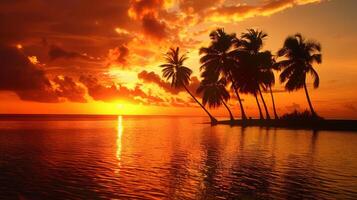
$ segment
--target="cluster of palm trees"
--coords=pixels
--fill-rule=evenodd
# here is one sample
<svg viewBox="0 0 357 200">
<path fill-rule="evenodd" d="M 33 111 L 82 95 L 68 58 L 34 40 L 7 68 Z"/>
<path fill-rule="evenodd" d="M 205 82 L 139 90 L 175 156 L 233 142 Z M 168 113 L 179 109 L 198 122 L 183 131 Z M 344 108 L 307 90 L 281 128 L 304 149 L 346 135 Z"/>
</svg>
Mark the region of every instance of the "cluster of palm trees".
<svg viewBox="0 0 357 200">
<path fill-rule="evenodd" d="M 273 95 L 272 88 L 275 83 L 274 70 L 281 71 L 280 76 L 281 83 L 285 83 L 285 88 L 288 92 L 304 88 L 312 116 L 317 117 L 310 100 L 306 84 L 306 75 L 311 74 L 314 80 L 313 84 L 316 89 L 319 85 L 319 77 L 312 64 L 321 63 L 321 48 L 319 43 L 314 41 L 304 39 L 301 34 L 297 34 L 287 37 L 282 48 L 274 55 L 269 51 L 263 49 L 264 41 L 268 35 L 264 32 L 259 30 L 249 29 L 238 38 L 235 33 L 229 34 L 222 29 L 216 29 L 210 33 L 210 43 L 208 47 L 203 47 L 199 50 L 201 67 L 200 68 L 202 81 L 196 92 L 202 96 L 202 103 L 188 90 L 187 86 L 189 83 L 192 70 L 183 64 L 187 58 L 186 54 L 180 54 L 179 47 L 175 48 L 171 48 L 165 56 L 166 63 L 161 65 L 164 79 L 170 80 L 172 87 L 178 88 L 183 87 L 190 95 L 202 108 L 210 118 L 213 125 L 218 122 L 209 112 L 205 107 L 207 105 L 213 108 L 223 105 L 228 111 L 232 122 L 234 117 L 226 102 L 230 99 L 229 88 L 233 92 L 237 99 L 240 107 L 242 121 L 247 119 L 240 93 L 254 95 L 260 115 L 260 119 L 271 119 L 267 105 L 262 94 L 262 91 L 270 93 L 272 99 L 274 118 L 278 119 Z M 265 115 L 263 113 L 259 98 L 262 102 Z"/>
</svg>

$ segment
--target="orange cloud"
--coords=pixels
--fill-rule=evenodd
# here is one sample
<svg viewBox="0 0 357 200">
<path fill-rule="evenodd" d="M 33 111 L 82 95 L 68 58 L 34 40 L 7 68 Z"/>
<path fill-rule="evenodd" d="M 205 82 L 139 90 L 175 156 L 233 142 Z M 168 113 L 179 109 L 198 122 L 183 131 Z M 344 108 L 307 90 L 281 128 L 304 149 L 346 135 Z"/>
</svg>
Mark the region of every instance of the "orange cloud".
<svg viewBox="0 0 357 200">
<path fill-rule="evenodd" d="M 145 34 L 152 37 L 156 39 L 162 39 L 166 37 L 168 33 L 167 26 L 164 21 L 161 21 L 153 15 L 151 14 L 146 14 L 142 19 L 142 26 Z"/>
<path fill-rule="evenodd" d="M 84 103 L 88 101 L 85 98 L 85 96 L 86 90 L 78 84 L 70 77 L 66 76 L 62 77 L 63 76 L 58 76 L 54 78 L 53 81 L 56 85 L 56 87 L 55 91 L 58 96 L 58 97 L 62 97 L 65 98 L 70 101 L 75 102 L 79 102 Z"/>
<path fill-rule="evenodd" d="M 245 20 L 245 19 L 257 16 L 268 16 L 284 10 L 288 8 L 291 8 L 295 6 L 304 5 L 314 3 L 318 3 L 324 0 L 274 0 L 272 1 L 268 1 L 261 5 L 256 5 L 240 4 L 229 6 L 225 6 L 225 5 L 211 9 L 211 10 L 207 11 L 206 16 L 206 21 L 223 22 L 235 22 Z"/>
<path fill-rule="evenodd" d="M 88 94 L 95 100 L 109 102 L 124 101 L 136 104 L 153 105 L 158 105 L 165 102 L 162 98 L 154 96 L 150 94 L 146 94 L 140 87 L 140 85 L 136 85 L 134 89 L 130 89 L 126 87 L 121 85 L 117 85 L 112 82 L 110 86 L 106 86 L 100 83 L 98 79 L 92 76 L 81 76 L 80 81 L 86 86 L 88 90 Z"/>
<path fill-rule="evenodd" d="M 106 65 L 108 66 L 112 64 L 120 64 L 123 66 L 125 66 L 127 63 L 127 57 L 129 54 L 129 50 L 126 46 L 122 45 L 121 46 L 113 48 L 114 49 L 109 49 L 107 57 L 107 63 Z"/>
<path fill-rule="evenodd" d="M 151 15 L 155 15 L 156 16 L 160 9 L 163 8 L 164 4 L 164 1 L 162 0 L 131 0 L 130 2 L 130 6 L 128 10 L 128 14 L 131 18 L 136 19 L 141 19 L 145 16 L 149 14 Z"/>
<path fill-rule="evenodd" d="M 179 89 L 171 87 L 171 84 L 162 80 L 159 75 L 152 71 L 150 72 L 149 72 L 145 70 L 138 73 L 138 78 L 142 80 L 143 82 L 148 83 L 152 83 L 157 85 L 166 91 L 166 92 L 176 95 L 180 92 L 185 90 L 182 88 Z M 192 76 L 194 77 L 191 77 L 191 81 L 189 86 L 188 88 L 192 91 L 190 92 L 195 93 L 200 83 L 200 82 L 196 76 Z"/>
</svg>

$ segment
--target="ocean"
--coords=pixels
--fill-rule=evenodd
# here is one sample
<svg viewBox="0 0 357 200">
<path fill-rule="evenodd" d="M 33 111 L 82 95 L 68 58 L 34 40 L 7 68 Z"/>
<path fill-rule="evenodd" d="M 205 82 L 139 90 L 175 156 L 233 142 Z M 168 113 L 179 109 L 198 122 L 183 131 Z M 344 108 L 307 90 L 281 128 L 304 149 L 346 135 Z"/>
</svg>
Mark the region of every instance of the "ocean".
<svg viewBox="0 0 357 200">
<path fill-rule="evenodd" d="M 142 116 L 44 116 L 3 117 L 0 121 L 0 199 L 24 199 L 28 200 L 61 199 L 357 199 L 357 132 L 352 132 L 298 130 L 251 127 L 231 127 L 227 125 L 209 126 L 205 117 Z"/>
</svg>

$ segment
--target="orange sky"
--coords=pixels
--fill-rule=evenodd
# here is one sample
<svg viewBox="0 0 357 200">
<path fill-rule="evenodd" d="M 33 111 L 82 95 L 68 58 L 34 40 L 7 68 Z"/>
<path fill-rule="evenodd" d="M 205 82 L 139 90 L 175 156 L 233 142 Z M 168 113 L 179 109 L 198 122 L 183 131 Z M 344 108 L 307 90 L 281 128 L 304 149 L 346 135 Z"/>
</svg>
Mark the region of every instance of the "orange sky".
<svg viewBox="0 0 357 200">
<path fill-rule="evenodd" d="M 160 78 L 161 72 L 158 66 L 162 61 L 162 55 L 171 47 L 179 46 L 190 56 L 187 64 L 194 72 L 190 88 L 193 92 L 199 83 L 199 60 L 198 49 L 209 44 L 208 33 L 218 27 L 223 27 L 227 33 L 235 32 L 238 36 L 248 28 L 258 28 L 268 33 L 264 48 L 276 52 L 282 45 L 286 36 L 301 32 L 306 38 L 318 40 L 322 44 L 323 64 L 314 67 L 320 75 L 320 86 L 317 90 L 309 87 L 310 95 L 316 111 L 321 115 L 328 118 L 357 118 L 357 96 L 356 92 L 357 78 L 357 28 L 355 24 L 357 15 L 354 9 L 357 5 L 355 0 L 207 0 L 105 0 L 65 1 L 27 0 L 23 1 L 0 1 L 0 101 L 0 113 L 76 113 L 107 114 L 204 115 L 200 108 L 196 106 L 185 92 L 171 89 L 169 84 Z M 289 93 L 283 91 L 283 86 L 278 83 L 274 88 L 276 104 L 279 115 L 296 109 L 305 111 L 308 107 L 303 90 Z M 254 117 L 258 114 L 253 96 L 243 95 L 245 108 L 248 115 Z M 240 116 L 236 99 L 232 96 L 230 106 L 236 116 Z M 228 116 L 225 109 L 211 110 L 217 116 Z M 270 96 L 265 94 L 266 103 L 271 107 Z"/>
</svg>

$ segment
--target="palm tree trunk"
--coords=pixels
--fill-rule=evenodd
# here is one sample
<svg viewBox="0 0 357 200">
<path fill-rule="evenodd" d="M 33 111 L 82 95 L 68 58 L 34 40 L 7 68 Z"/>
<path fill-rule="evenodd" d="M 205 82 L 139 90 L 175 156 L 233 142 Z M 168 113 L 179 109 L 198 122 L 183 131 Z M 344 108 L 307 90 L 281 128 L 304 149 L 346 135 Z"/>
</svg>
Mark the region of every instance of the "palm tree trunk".
<svg viewBox="0 0 357 200">
<path fill-rule="evenodd" d="M 275 119 L 278 119 L 279 118 L 276 111 L 275 103 L 272 91 L 271 85 L 269 85 L 270 92 L 273 106 L 274 115 Z"/>
<path fill-rule="evenodd" d="M 218 122 L 217 119 L 215 119 L 203 105 L 195 98 L 185 85 L 182 86 L 185 88 L 185 89 L 189 94 L 196 102 L 197 103 L 198 103 L 201 107 L 207 114 L 210 118 L 211 122 L 212 125 L 216 124 Z"/>
<path fill-rule="evenodd" d="M 269 119 L 267 120 L 271 119 L 268 111 L 267 106 L 263 97 L 260 87 L 259 88 L 259 93 L 263 103 L 264 108 L 266 112 L 266 119 Z"/>
<path fill-rule="evenodd" d="M 242 120 L 246 120 L 247 119 L 243 106 L 242 101 L 238 92 L 236 88 L 234 88 L 234 90 L 238 99 L 239 102 L 242 115 Z"/>
<path fill-rule="evenodd" d="M 260 119 L 264 119 L 264 117 L 262 113 L 260 105 L 256 94 L 254 94 L 258 108 L 259 109 Z"/>
<path fill-rule="evenodd" d="M 223 104 L 226 108 L 228 111 L 230 116 L 230 120 L 233 121 L 234 121 L 234 117 L 231 111 L 227 105 L 226 104 L 224 100 L 221 100 Z"/>
<path fill-rule="evenodd" d="M 305 82 L 304 85 L 305 92 L 308 102 L 311 112 L 312 116 L 315 117 L 317 116 L 316 112 L 314 110 L 309 96 L 306 84 Z"/>
<path fill-rule="evenodd" d="M 233 78 L 231 74 L 229 74 L 234 90 L 239 102 L 240 106 L 241 113 L 242 117 L 242 120 L 246 120 L 247 119 L 243 106 L 240 96 L 236 87 L 235 86 Z"/>
</svg>

